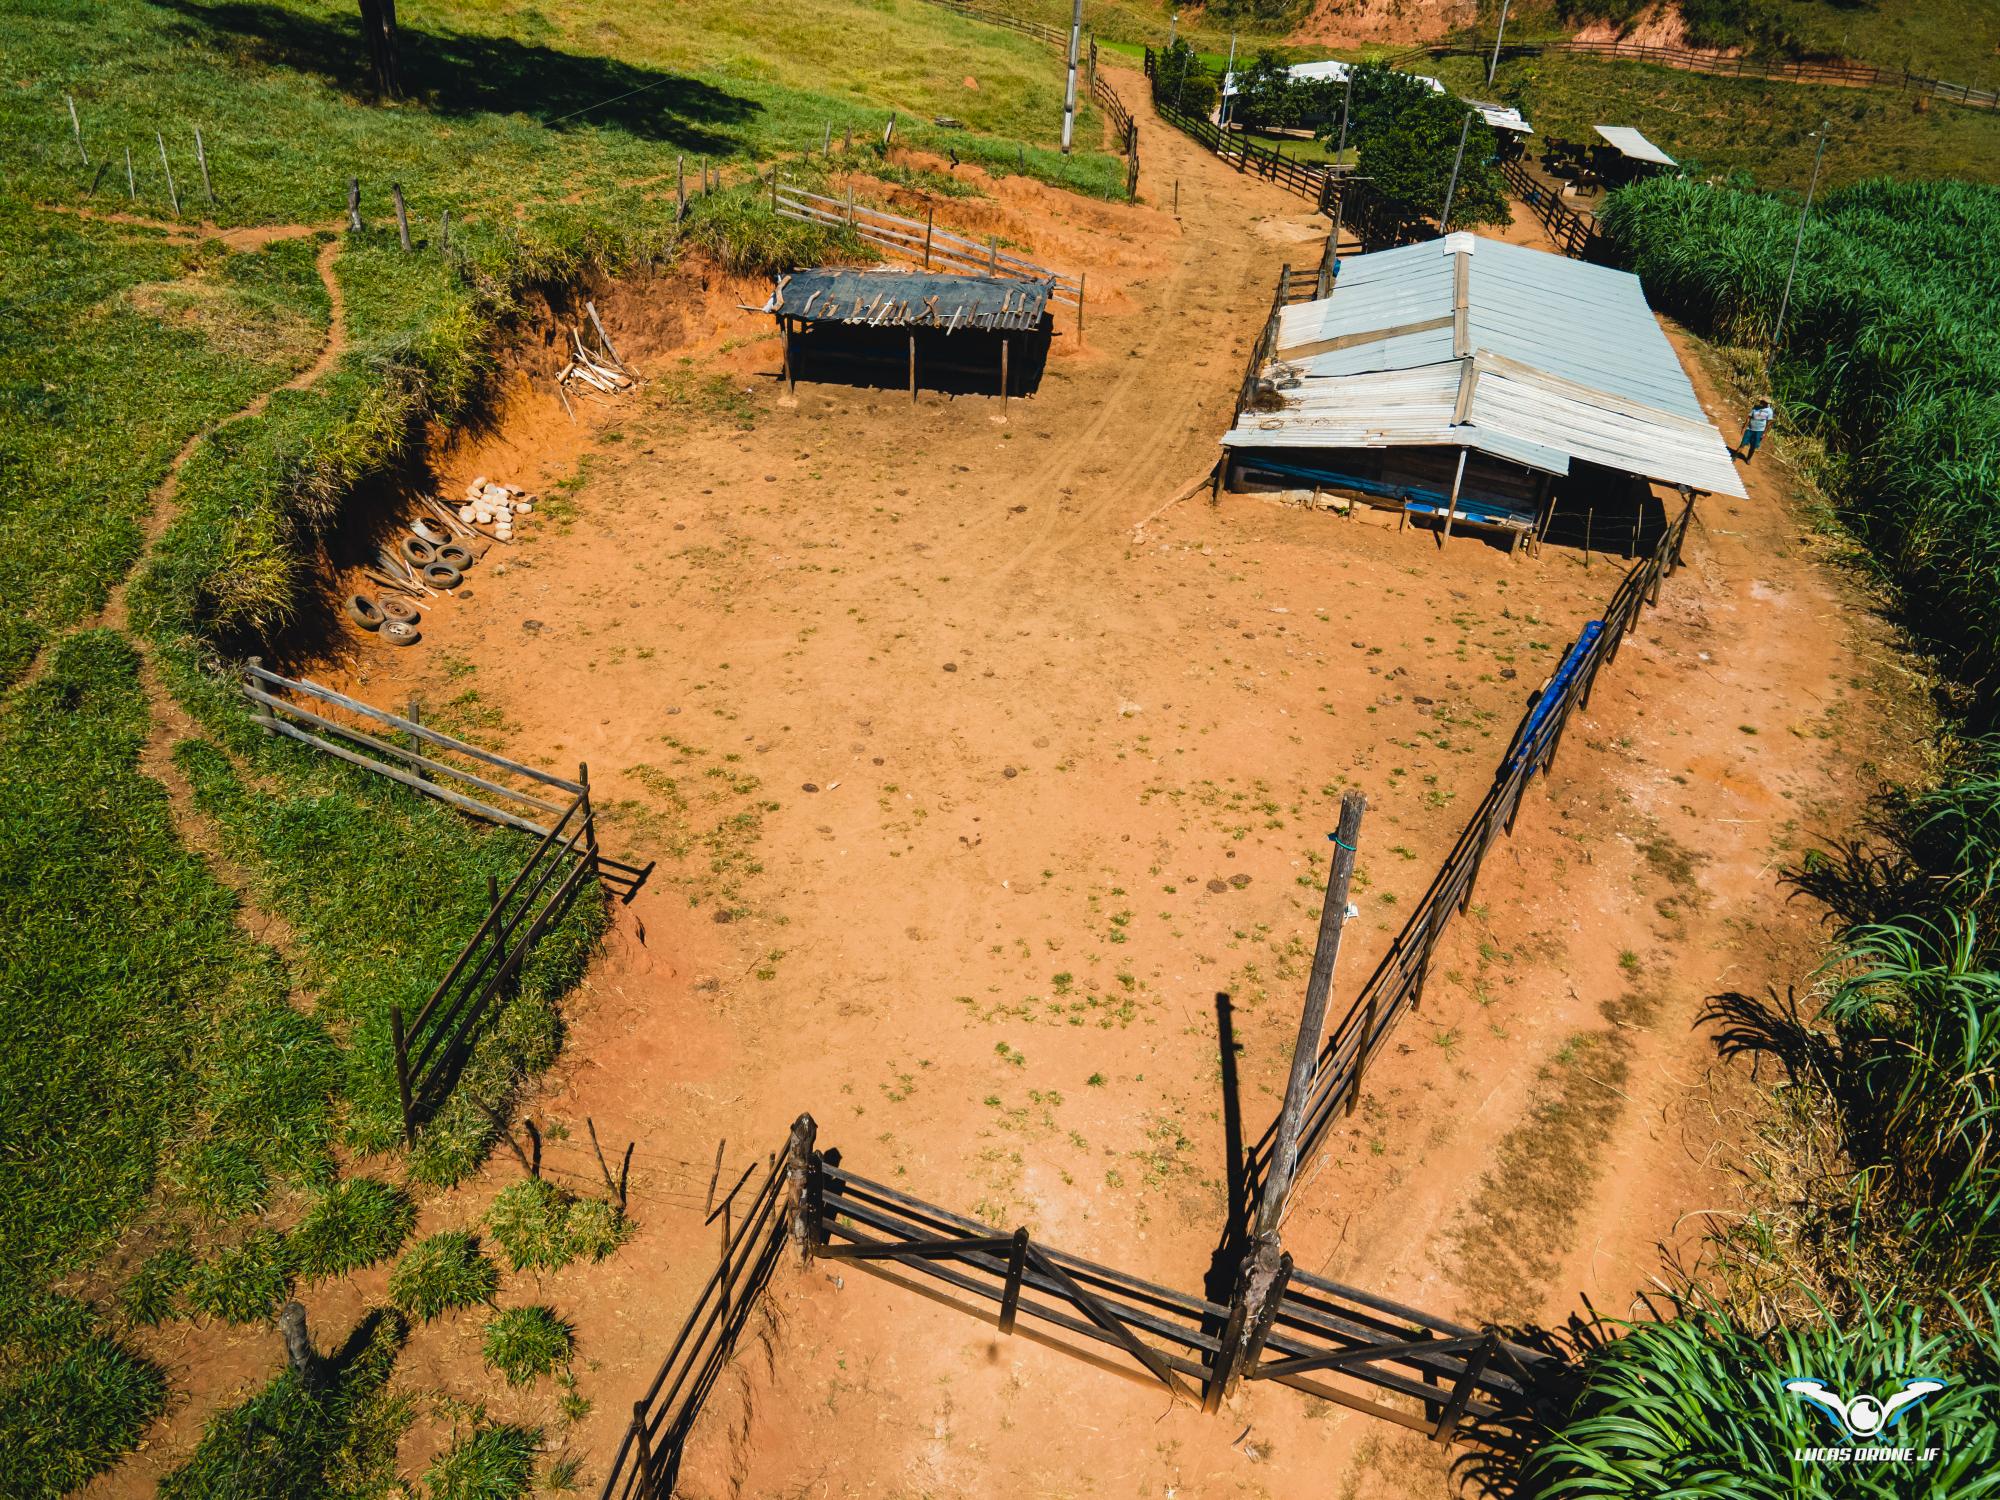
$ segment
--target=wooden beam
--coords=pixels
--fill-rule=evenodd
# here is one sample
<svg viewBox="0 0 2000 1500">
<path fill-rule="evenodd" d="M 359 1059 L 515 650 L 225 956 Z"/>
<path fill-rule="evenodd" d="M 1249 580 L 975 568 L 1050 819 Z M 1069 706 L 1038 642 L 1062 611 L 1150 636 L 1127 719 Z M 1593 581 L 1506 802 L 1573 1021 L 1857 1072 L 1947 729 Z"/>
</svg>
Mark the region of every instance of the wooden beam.
<svg viewBox="0 0 2000 1500">
<path fill-rule="evenodd" d="M 1293 345 L 1274 347 L 1273 357 L 1283 360 L 1301 359 L 1383 341 L 1393 338 L 1452 327 L 1455 319 L 1447 315 L 1381 329 L 1361 331 Z"/>
</svg>

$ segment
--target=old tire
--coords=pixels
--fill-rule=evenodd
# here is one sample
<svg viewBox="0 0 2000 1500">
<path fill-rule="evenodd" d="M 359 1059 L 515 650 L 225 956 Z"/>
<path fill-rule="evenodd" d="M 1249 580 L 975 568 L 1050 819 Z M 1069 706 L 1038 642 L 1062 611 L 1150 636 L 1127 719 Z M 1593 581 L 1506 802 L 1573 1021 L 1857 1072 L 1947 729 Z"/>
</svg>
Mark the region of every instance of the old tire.
<svg viewBox="0 0 2000 1500">
<path fill-rule="evenodd" d="M 438 563 L 448 565 L 462 574 L 470 570 L 476 560 L 475 555 L 468 547 L 453 543 L 438 548 L 436 559 Z"/>
<path fill-rule="evenodd" d="M 444 562 L 433 562 L 420 569 L 420 575 L 424 583 L 430 588 L 442 590 L 450 590 L 456 588 L 462 580 L 462 575 L 458 569 Z"/>
<path fill-rule="evenodd" d="M 420 622 L 421 614 L 414 604 L 398 596 L 385 594 L 377 597 L 377 603 L 386 622 L 414 626 Z"/>
<path fill-rule="evenodd" d="M 436 548 L 417 536 L 406 536 L 399 541 L 399 554 L 412 566 L 421 568 L 436 560 Z"/>
<path fill-rule="evenodd" d="M 383 638 L 397 646 L 406 646 L 416 644 L 421 638 L 420 632 L 414 625 L 396 621 L 391 621 L 384 624 L 380 632 Z"/>
<path fill-rule="evenodd" d="M 346 610 L 351 620 L 362 629 L 373 631 L 379 629 L 385 618 L 384 611 L 372 600 L 362 594 L 351 594 L 346 603 Z"/>
</svg>

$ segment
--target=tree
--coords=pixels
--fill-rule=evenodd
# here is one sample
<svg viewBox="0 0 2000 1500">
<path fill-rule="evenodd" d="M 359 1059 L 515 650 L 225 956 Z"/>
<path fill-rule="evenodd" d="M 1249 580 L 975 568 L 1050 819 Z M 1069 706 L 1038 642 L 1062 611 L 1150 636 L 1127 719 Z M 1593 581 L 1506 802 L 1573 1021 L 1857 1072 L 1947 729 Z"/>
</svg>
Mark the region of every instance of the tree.
<svg viewBox="0 0 2000 1500">
<path fill-rule="evenodd" d="M 1288 66 L 1270 49 L 1259 52 L 1249 69 L 1237 74 L 1235 99 L 1230 111 L 1231 122 L 1246 128 L 1281 128 L 1291 124 L 1291 99 L 1293 88 Z"/>
<path fill-rule="evenodd" d="M 359 0 L 362 27 L 377 90 L 383 97 L 398 98 L 401 92 L 397 72 L 395 0 Z"/>
<path fill-rule="evenodd" d="M 1401 112 L 1392 125 L 1360 143 L 1360 165 L 1380 197 L 1407 219 L 1440 219 L 1462 130 L 1466 141 L 1449 215 L 1449 226 L 1461 228 L 1510 222 L 1511 216 L 1504 183 L 1493 164 L 1497 149 L 1493 130 L 1475 117 L 1466 130 L 1467 108 L 1462 102 L 1445 95 L 1431 95 L 1425 104 Z"/>
<path fill-rule="evenodd" d="M 1214 109 L 1219 93 L 1218 81 L 1203 65 L 1192 47 L 1185 40 L 1178 39 L 1155 57 L 1154 96 L 1156 101 L 1181 113 L 1201 118 L 1207 117 Z"/>
<path fill-rule="evenodd" d="M 1464 102 L 1436 91 L 1418 78 L 1373 63 L 1355 68 L 1348 141 L 1359 148 L 1360 168 L 1383 203 L 1404 220 L 1439 220 L 1467 114 Z M 1498 143 L 1493 129 L 1475 117 L 1465 135 L 1465 147 L 1450 215 L 1452 227 L 1507 223 L 1511 217 L 1504 183 L 1495 165 Z M 1330 139 L 1338 130 L 1338 117 L 1319 126 L 1320 137 Z"/>
</svg>

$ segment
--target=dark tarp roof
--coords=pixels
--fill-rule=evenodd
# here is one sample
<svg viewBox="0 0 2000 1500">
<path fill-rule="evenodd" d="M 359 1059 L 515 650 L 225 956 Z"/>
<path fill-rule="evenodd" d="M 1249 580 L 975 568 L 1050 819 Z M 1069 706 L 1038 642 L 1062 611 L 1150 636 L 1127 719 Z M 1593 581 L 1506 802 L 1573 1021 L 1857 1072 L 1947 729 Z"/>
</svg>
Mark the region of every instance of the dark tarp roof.
<svg viewBox="0 0 2000 1500">
<path fill-rule="evenodd" d="M 871 326 L 936 328 L 948 332 L 963 330 L 1032 330 L 1041 324 L 1054 282 L 911 271 L 820 268 L 796 271 L 780 279 L 766 310 L 783 317 Z"/>
</svg>

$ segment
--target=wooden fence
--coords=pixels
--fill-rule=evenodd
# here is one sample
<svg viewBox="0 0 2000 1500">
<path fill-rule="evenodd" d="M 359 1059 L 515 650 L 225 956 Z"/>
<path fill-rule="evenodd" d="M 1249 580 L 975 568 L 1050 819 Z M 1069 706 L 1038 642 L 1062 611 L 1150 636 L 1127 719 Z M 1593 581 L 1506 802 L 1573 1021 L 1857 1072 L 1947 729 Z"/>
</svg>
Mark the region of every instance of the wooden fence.
<svg viewBox="0 0 2000 1500">
<path fill-rule="evenodd" d="M 788 1234 L 794 1232 L 811 1136 L 809 1116 L 794 1126 L 783 1153 L 772 1153 L 769 1173 L 734 1228 L 732 1202 L 728 1198 L 709 1215 L 720 1222 L 718 1264 L 709 1275 L 648 1388 L 633 1405 L 632 1414 L 600 1494 L 600 1500 L 667 1500 L 673 1493 L 685 1444 L 709 1391 L 732 1354 L 736 1340 L 777 1263 Z"/>
<path fill-rule="evenodd" d="M 1186 112 L 1160 92 L 1156 53 L 1149 47 L 1144 52 L 1144 72 L 1151 82 L 1155 110 L 1167 121 L 1241 172 L 1263 177 L 1324 207 L 1329 180 L 1337 175 L 1325 164 L 1309 164 L 1283 155 L 1277 148 L 1260 143 L 1241 133 L 1223 130 L 1214 122 Z"/>
<path fill-rule="evenodd" d="M 312 682 L 272 673 L 253 657 L 245 666 L 241 691 L 256 707 L 259 726 L 468 813 L 538 837 L 537 845 L 504 891 L 489 876 L 486 915 L 418 1013 L 407 1019 L 399 1006 L 390 1015 L 405 1139 L 413 1145 L 418 1127 L 448 1095 L 479 1028 L 518 977 L 534 944 L 565 912 L 586 880 L 596 878 L 629 902 L 653 870 L 613 859 L 599 848 L 586 766 L 575 782 L 520 763 Z"/>
<path fill-rule="evenodd" d="M 1663 580 L 1677 568 L 1692 509 L 1691 501 L 1666 528 L 1650 555 L 1627 572 L 1606 607 L 1602 621 L 1591 621 L 1519 725 L 1493 782 L 1424 895 L 1342 1020 L 1332 1028 L 1319 1049 L 1304 1113 L 1298 1157 L 1303 1161 L 1324 1139 L 1339 1116 L 1354 1112 L 1368 1067 L 1405 1011 L 1418 1011 L 1435 950 L 1454 912 L 1463 913 L 1470 905 L 1484 856 L 1503 832 L 1510 835 L 1529 781 L 1551 765 L 1572 712 L 1588 705 L 1597 672 L 1612 660 L 1647 604 L 1657 602 Z M 1276 1124 L 1251 1150 L 1244 1181 L 1250 1198 L 1269 1169 Z"/>
<path fill-rule="evenodd" d="M 1589 258 L 1598 246 L 1599 230 L 1595 218 L 1578 211 L 1563 201 L 1558 191 L 1535 179 L 1521 161 L 1510 159 L 1502 161 L 1500 168 L 1503 178 L 1543 226 L 1552 241 L 1564 254 L 1577 258 Z"/>
<path fill-rule="evenodd" d="M 1506 1339 L 1496 1328 L 1470 1328 L 1292 1268 L 1282 1255 L 1279 1278 L 1260 1290 L 1257 1306 L 1216 1303 L 1037 1242 L 1025 1227 L 993 1227 L 865 1177 L 816 1150 L 816 1124 L 801 1115 L 736 1236 L 724 1232 L 721 1259 L 632 1416 L 600 1500 L 667 1500 L 698 1410 L 789 1235 L 805 1259 L 834 1260 L 1118 1375 L 1165 1389 L 1173 1399 L 1214 1412 L 1240 1380 L 1270 1380 L 1425 1433 L 1436 1441 L 1495 1440 L 1496 1431 L 1527 1420 L 1570 1373 L 1562 1360 Z"/>
<path fill-rule="evenodd" d="M 1765 59 L 1745 55 L 1723 56 L 1698 51 L 1617 40 L 1599 41 L 1563 39 L 1542 42 L 1509 43 L 1499 49 L 1503 60 L 1555 53 L 1641 63 L 1718 76 L 1748 77 L 1810 85 L 1875 89 L 1924 94 L 1972 108 L 2000 109 L 2000 91 L 1949 82 L 1901 68 L 1886 68 L 1844 59 Z M 1487 58 L 1493 49 L 1485 45 L 1442 43 L 1418 47 L 1385 60 L 1389 66 L 1399 66 L 1422 59 L 1456 55 Z"/>
<path fill-rule="evenodd" d="M 930 270 L 1047 282 L 1052 286 L 1051 301 L 1075 307 L 1081 330 L 1087 273 L 1072 277 L 999 250 L 996 242 L 982 243 L 937 227 L 932 220 L 918 221 L 855 203 L 851 191 L 845 200 L 817 194 L 774 175 L 771 196 L 772 207 L 780 216 L 849 230 L 867 243 Z"/>
</svg>

